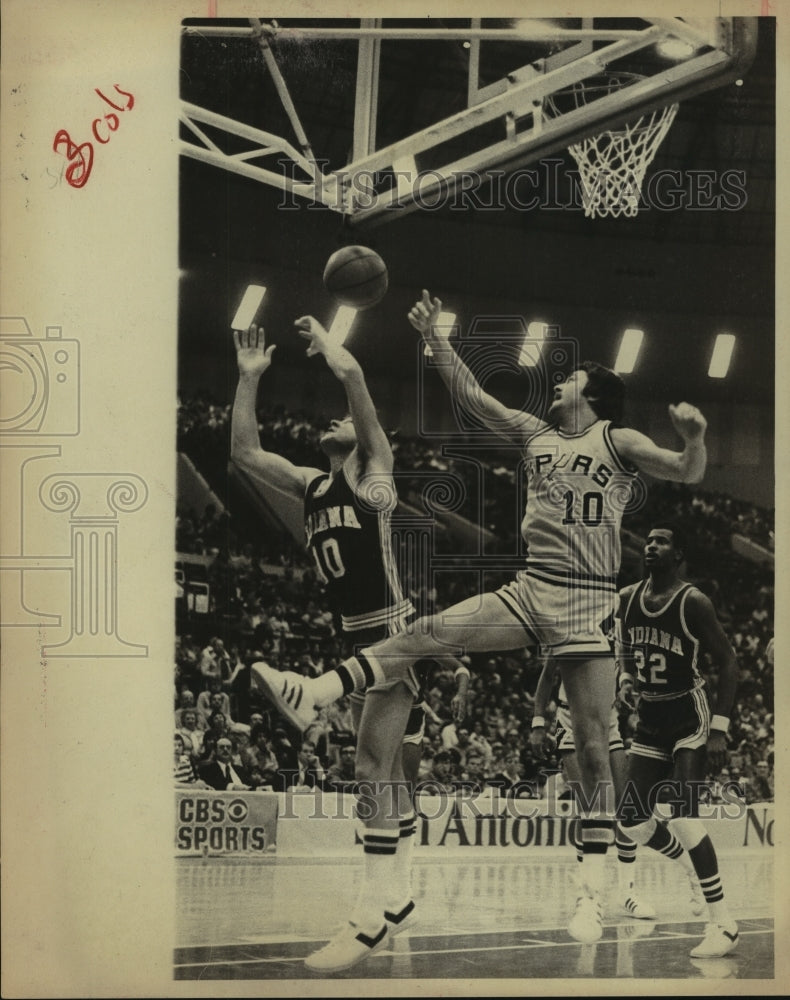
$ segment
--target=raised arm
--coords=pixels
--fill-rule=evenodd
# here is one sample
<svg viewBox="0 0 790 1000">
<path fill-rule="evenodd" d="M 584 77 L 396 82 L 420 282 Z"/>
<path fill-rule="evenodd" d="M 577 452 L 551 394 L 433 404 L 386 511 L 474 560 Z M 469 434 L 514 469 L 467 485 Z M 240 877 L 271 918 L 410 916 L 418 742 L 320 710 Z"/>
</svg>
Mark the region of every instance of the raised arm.
<svg viewBox="0 0 790 1000">
<path fill-rule="evenodd" d="M 367 476 L 375 477 L 370 482 L 372 502 L 379 506 L 374 485 L 383 482 L 382 477 L 391 477 L 394 462 L 389 440 L 381 424 L 359 363 L 355 357 L 341 345 L 331 341 L 326 331 L 317 320 L 310 316 L 303 316 L 295 322 L 299 333 L 311 343 L 307 350 L 308 355 L 323 354 L 330 369 L 346 391 L 346 398 L 357 439 L 357 444 L 350 461 L 355 462 L 357 482 L 353 484 L 356 489 L 361 478 Z"/>
<path fill-rule="evenodd" d="M 644 472 L 659 479 L 692 484 L 700 482 L 704 476 L 707 459 L 704 437 L 707 425 L 705 418 L 697 408 L 687 403 L 681 403 L 676 406 L 669 405 L 669 414 L 675 428 L 685 443 L 683 450 L 678 452 L 660 447 L 644 434 L 629 428 L 613 428 L 611 433 L 613 443 L 622 457 Z"/>
<path fill-rule="evenodd" d="M 447 338 L 440 335 L 437 321 L 443 304 L 438 298 L 432 299 L 428 290 L 423 290 L 421 299 L 413 306 L 408 315 L 409 323 L 421 333 L 435 356 L 437 369 L 448 390 L 468 413 L 480 419 L 490 430 L 512 443 L 522 444 L 527 437 L 546 426 L 545 422 L 526 412 L 508 407 L 483 390 L 468 367 L 451 347 Z"/>
<path fill-rule="evenodd" d="M 288 494 L 300 502 L 304 500 L 305 490 L 309 482 L 322 473 L 317 469 L 297 466 L 281 456 L 261 449 L 256 412 L 256 400 L 259 381 L 264 372 L 270 367 L 274 346 L 265 347 L 264 331 L 262 327 L 251 326 L 248 331 L 234 331 L 234 343 L 236 348 L 239 379 L 232 412 L 231 433 L 231 459 L 235 465 L 253 477 Z"/>
<path fill-rule="evenodd" d="M 458 725 L 463 722 L 467 714 L 468 698 L 468 693 L 471 676 L 469 669 L 466 665 L 456 660 L 457 665 L 454 672 L 454 678 L 456 682 L 456 692 L 451 701 L 451 708 L 453 721 Z"/>
<path fill-rule="evenodd" d="M 726 764 L 726 738 L 738 681 L 738 666 L 735 653 L 717 617 L 712 603 L 709 598 L 695 588 L 689 592 L 684 604 L 684 612 L 691 631 L 699 637 L 702 648 L 708 652 L 719 671 L 719 680 L 713 717 L 707 747 L 708 756 L 712 770 L 717 771 Z"/>
</svg>

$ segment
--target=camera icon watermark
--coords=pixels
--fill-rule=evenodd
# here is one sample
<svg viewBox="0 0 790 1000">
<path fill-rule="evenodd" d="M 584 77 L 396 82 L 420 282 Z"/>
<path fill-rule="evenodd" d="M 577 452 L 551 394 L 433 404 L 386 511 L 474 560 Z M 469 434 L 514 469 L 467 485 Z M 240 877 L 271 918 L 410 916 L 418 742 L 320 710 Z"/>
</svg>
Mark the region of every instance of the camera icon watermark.
<svg viewBox="0 0 790 1000">
<path fill-rule="evenodd" d="M 48 657 L 147 657 L 147 645 L 125 641 L 120 634 L 119 563 L 121 517 L 136 512 L 148 502 L 148 486 L 140 476 L 124 471 L 62 469 L 60 438 L 76 438 L 81 432 L 80 341 L 62 336 L 61 326 L 47 326 L 45 338 L 36 338 L 24 317 L 0 317 L 0 447 L 4 476 L 4 515 L 0 537 L 0 586 L 4 596 L 1 627 L 32 630 L 43 663 Z"/>
<path fill-rule="evenodd" d="M 0 320 L 0 368 L 3 380 L 3 391 L 0 400 L 0 435 L 76 436 L 80 430 L 80 353 L 78 340 L 62 338 L 62 327 L 47 326 L 45 339 L 35 338 L 26 320 L 21 317 L 5 317 Z"/>
</svg>

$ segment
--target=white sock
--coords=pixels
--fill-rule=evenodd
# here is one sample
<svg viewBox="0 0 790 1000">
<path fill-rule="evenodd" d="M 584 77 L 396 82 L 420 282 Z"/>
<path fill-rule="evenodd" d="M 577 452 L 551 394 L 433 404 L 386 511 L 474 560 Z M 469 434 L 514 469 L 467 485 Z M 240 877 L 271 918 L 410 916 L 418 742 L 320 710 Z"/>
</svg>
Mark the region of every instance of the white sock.
<svg viewBox="0 0 790 1000">
<path fill-rule="evenodd" d="M 366 828 L 363 839 L 364 861 L 362 880 L 358 897 L 350 920 L 365 933 L 373 935 L 384 925 L 384 903 L 386 887 L 390 885 L 393 877 L 395 856 L 399 838 L 399 828 L 383 829 Z"/>
<path fill-rule="evenodd" d="M 411 881 L 413 852 L 416 838 L 416 815 L 412 812 L 410 816 L 400 820 L 400 834 L 394 861 L 392 881 L 387 890 L 387 909 L 393 912 L 397 912 L 412 899 L 413 894 Z"/>
<path fill-rule="evenodd" d="M 310 689 L 315 705 L 319 708 L 333 703 L 343 696 L 344 692 L 342 681 L 339 674 L 335 670 L 330 670 L 316 678 L 309 679 Z"/>
<path fill-rule="evenodd" d="M 614 838 L 614 821 L 610 817 L 598 816 L 580 818 L 580 837 L 583 853 L 582 869 L 581 873 L 584 885 L 590 895 L 597 896 L 602 892 L 605 880 L 606 853 Z"/>
</svg>

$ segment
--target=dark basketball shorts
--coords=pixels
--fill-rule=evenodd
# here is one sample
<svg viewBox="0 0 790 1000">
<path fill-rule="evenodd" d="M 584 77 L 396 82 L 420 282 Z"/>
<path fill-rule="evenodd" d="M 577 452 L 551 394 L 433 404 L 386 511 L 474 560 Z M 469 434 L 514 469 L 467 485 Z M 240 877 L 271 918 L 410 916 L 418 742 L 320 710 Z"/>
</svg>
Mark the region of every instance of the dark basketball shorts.
<svg viewBox="0 0 790 1000">
<path fill-rule="evenodd" d="M 711 715 L 704 689 L 700 688 L 674 698 L 651 700 L 641 697 L 639 702 L 637 728 L 629 750 L 633 754 L 667 762 L 671 762 L 676 752 L 681 749 L 695 749 L 705 746 L 709 737 Z"/>
</svg>

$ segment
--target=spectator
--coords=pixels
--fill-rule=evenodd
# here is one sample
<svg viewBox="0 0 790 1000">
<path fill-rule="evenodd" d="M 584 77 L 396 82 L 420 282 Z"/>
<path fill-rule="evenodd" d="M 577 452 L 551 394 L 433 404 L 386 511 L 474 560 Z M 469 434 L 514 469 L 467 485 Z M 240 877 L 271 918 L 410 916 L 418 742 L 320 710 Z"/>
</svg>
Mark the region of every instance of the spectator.
<svg viewBox="0 0 790 1000">
<path fill-rule="evenodd" d="M 190 754 L 193 759 L 199 759 L 202 753 L 203 743 L 205 730 L 199 729 L 197 723 L 197 712 L 192 709 L 185 709 L 181 711 L 182 724 L 178 731 L 183 738 L 186 751 Z"/>
<path fill-rule="evenodd" d="M 213 711 L 219 711 L 224 714 L 230 726 L 231 720 L 231 706 L 228 694 L 222 690 L 222 683 L 215 678 L 209 682 L 208 688 L 200 693 L 197 699 L 197 710 L 203 714 L 207 720 Z"/>
<path fill-rule="evenodd" d="M 229 737 L 229 731 L 225 714 L 218 710 L 214 710 L 209 717 L 209 726 L 204 735 L 200 761 L 204 763 L 215 760 L 216 749 L 218 740 L 223 737 Z"/>
<path fill-rule="evenodd" d="M 232 672 L 230 658 L 221 639 L 215 636 L 210 641 L 208 645 L 202 650 L 200 659 L 199 670 L 204 682 L 204 686 L 208 688 L 211 681 L 219 681 L 221 691 L 223 683 L 229 679 Z"/>
<path fill-rule="evenodd" d="M 460 779 L 464 783 L 464 787 L 474 794 L 481 794 L 488 786 L 484 758 L 481 752 L 471 747 L 466 755 L 466 762 L 461 768 Z"/>
<path fill-rule="evenodd" d="M 177 683 L 180 688 L 186 687 L 196 696 L 202 688 L 203 684 L 199 669 L 199 657 L 197 649 L 192 643 L 192 637 L 187 634 L 176 637 L 176 645 L 175 658 Z"/>
<path fill-rule="evenodd" d="M 298 769 L 291 788 L 297 791 L 302 790 L 321 789 L 325 786 L 326 773 L 316 752 L 316 745 L 310 739 L 303 739 L 298 755 Z"/>
<path fill-rule="evenodd" d="M 355 768 L 356 750 L 353 744 L 348 744 L 340 749 L 338 763 L 334 764 L 328 769 L 326 787 L 334 791 L 351 791 L 355 782 Z"/>
<path fill-rule="evenodd" d="M 774 784 L 773 775 L 766 760 L 760 760 L 756 764 L 754 773 L 749 780 L 746 791 L 746 798 L 747 804 L 758 802 L 770 802 L 774 800 Z"/>
<path fill-rule="evenodd" d="M 273 788 L 279 764 L 265 727 L 262 722 L 256 724 L 252 727 L 250 745 L 241 753 L 241 760 L 249 776 L 252 788 L 268 787 Z"/>
<path fill-rule="evenodd" d="M 524 768 L 519 754 L 513 750 L 506 755 L 503 769 L 494 775 L 489 781 L 490 786 L 498 788 L 501 794 L 505 794 L 509 797 L 524 798 L 532 798 L 537 797 L 537 787 L 525 781 L 523 777 Z"/>
<path fill-rule="evenodd" d="M 174 778 L 176 787 L 187 787 L 205 789 L 209 787 L 198 775 L 193 764 L 191 756 L 180 732 L 175 732 L 174 737 Z"/>
<path fill-rule="evenodd" d="M 482 757 L 484 770 L 487 772 L 491 767 L 493 762 L 493 749 L 489 741 L 483 731 L 483 721 L 477 720 L 473 723 L 472 730 L 469 735 L 470 750 L 476 750 Z"/>
<path fill-rule="evenodd" d="M 179 706 L 175 712 L 175 725 L 177 729 L 183 728 L 183 715 L 185 711 L 195 711 L 197 718 L 197 725 L 199 729 L 204 730 L 207 728 L 207 721 L 206 717 L 201 711 L 196 708 L 196 699 L 194 694 L 189 688 L 181 691 L 179 698 Z"/>
<path fill-rule="evenodd" d="M 216 754 L 215 759 L 204 764 L 201 773 L 204 781 L 211 787 L 219 791 L 229 790 L 234 791 L 250 790 L 251 786 L 249 776 L 243 766 L 233 761 L 233 744 L 229 736 L 221 736 L 216 743 Z"/>
<path fill-rule="evenodd" d="M 442 749 L 433 756 L 431 768 L 419 785 L 419 791 L 424 794 L 435 795 L 444 795 L 450 793 L 455 793 L 456 789 L 452 755 L 448 750 Z"/>
</svg>

